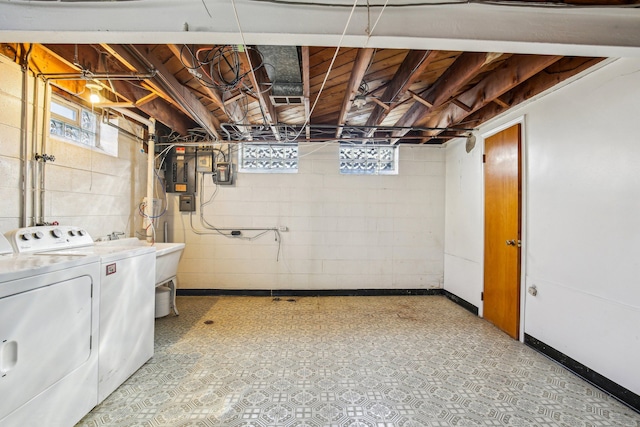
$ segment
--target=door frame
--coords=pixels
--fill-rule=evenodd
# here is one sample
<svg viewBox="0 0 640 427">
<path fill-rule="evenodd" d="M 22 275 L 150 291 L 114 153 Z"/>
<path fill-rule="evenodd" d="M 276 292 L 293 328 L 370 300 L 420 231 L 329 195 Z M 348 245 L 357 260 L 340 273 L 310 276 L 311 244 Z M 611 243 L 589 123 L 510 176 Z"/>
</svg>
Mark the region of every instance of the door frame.
<svg viewBox="0 0 640 427">
<path fill-rule="evenodd" d="M 520 274 L 520 305 L 519 328 L 519 341 L 524 342 L 525 327 L 526 281 L 526 260 L 528 237 L 527 221 L 528 191 L 527 158 L 526 121 L 526 115 L 521 115 L 516 118 L 485 131 L 480 134 L 482 141 L 482 153 L 485 154 L 485 139 L 513 126 L 519 124 L 521 133 L 520 140 L 521 202 L 521 222 L 520 227 L 521 231 Z M 482 249 L 482 274 L 484 278 L 484 248 L 485 236 L 484 232 L 485 216 L 484 210 L 485 194 L 484 163 L 483 163 L 481 176 L 482 184 L 481 196 L 482 202 L 481 214 L 483 227 L 481 232 L 483 244 Z M 484 317 L 484 301 L 482 301 L 482 306 L 479 312 L 480 317 Z M 484 279 L 483 281 L 483 290 L 484 288 Z"/>
</svg>

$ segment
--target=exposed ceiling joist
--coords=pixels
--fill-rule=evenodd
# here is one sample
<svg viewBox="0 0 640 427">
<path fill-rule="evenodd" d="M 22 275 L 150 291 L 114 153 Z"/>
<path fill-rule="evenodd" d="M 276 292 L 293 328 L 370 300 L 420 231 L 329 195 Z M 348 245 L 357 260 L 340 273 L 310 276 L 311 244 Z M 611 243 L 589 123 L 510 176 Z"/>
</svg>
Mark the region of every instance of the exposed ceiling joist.
<svg viewBox="0 0 640 427">
<path fill-rule="evenodd" d="M 338 140 L 345 137 L 370 139 L 380 134 L 393 142 L 414 143 L 421 141 L 438 144 L 467 132 L 500 113 L 598 62 L 595 58 L 558 57 L 450 51 L 433 52 L 414 50 L 345 48 L 300 46 L 286 57 L 301 61 L 290 70 L 299 72 L 295 81 L 278 70 L 284 63 L 269 54 L 277 46 L 262 46 L 242 52 L 234 45 L 189 45 L 189 54 L 179 46 L 163 45 L 123 45 L 71 44 L 67 45 L 33 45 L 29 65 L 33 73 L 58 73 L 57 79 L 78 76 L 78 81 L 56 80 L 55 84 L 70 96 L 88 100 L 85 84 L 90 79 L 103 86 L 104 101 L 97 105 L 104 108 L 128 106 L 151 116 L 184 136 L 194 127 L 201 126 L 211 133 L 220 131 L 220 123 L 233 122 L 234 126 L 224 127 L 231 141 L 274 141 L 295 129 L 296 140 Z M 296 81 L 298 102 L 274 104 L 280 85 Z M 27 48 L 17 44 L 0 44 L 0 52 L 18 63 L 18 55 Z M 353 101 L 358 92 L 367 97 L 368 104 L 356 110 Z M 129 73 L 140 81 L 129 82 L 116 79 Z M 310 119 L 310 101 L 321 94 Z M 203 134 L 191 134 L 192 139 L 205 138 Z M 187 72 L 192 67 L 199 67 L 197 72 Z"/>
<path fill-rule="evenodd" d="M 243 65 L 252 83 L 254 94 L 257 98 L 265 118 L 266 123 L 271 129 L 276 140 L 280 140 L 280 135 L 277 128 L 278 118 L 276 110 L 269 96 L 265 95 L 271 83 L 268 74 L 260 56 L 255 47 L 248 47 L 245 51 L 244 56 L 247 61 Z"/>
<path fill-rule="evenodd" d="M 454 62 L 421 97 L 424 101 L 414 103 L 400 119 L 395 126 L 404 127 L 410 127 L 422 120 L 429 114 L 448 100 L 473 78 L 487 62 L 487 61 L 494 57 L 486 53 L 462 53 Z M 399 138 L 408 133 L 409 129 L 395 132 L 391 135 L 395 138 Z M 399 139 L 395 139 L 392 143 L 396 143 Z"/>
<path fill-rule="evenodd" d="M 496 98 L 527 80 L 547 67 L 561 59 L 561 56 L 514 55 L 506 61 L 501 66 L 470 89 L 456 97 L 463 105 L 470 107 L 468 111 L 453 103 L 448 104 L 446 108 L 438 115 L 430 119 L 426 127 L 444 128 L 458 124 L 472 113 L 490 103 Z M 427 135 L 431 137 L 437 136 L 442 131 L 428 131 Z"/>
<path fill-rule="evenodd" d="M 437 51 L 419 50 L 411 50 L 404 59 L 392 79 L 386 87 L 382 95 L 377 99 L 388 107 L 387 108 L 377 105 L 371 113 L 366 123 L 366 126 L 376 126 L 382 123 L 382 122 L 394 105 L 400 100 L 415 81 L 419 79 L 422 73 L 437 55 Z M 369 129 L 368 136 L 372 136 L 375 132 L 375 128 Z"/>
<path fill-rule="evenodd" d="M 116 45 L 102 44 L 101 47 L 105 49 L 108 53 L 120 62 L 126 68 L 133 72 L 148 72 L 150 69 L 150 65 L 146 64 L 142 61 L 137 56 L 132 53 L 133 47 L 132 45 Z M 188 110 L 175 99 L 168 94 L 156 80 L 148 80 L 141 84 L 142 87 L 175 106 L 177 108 L 184 114 L 190 117 L 192 117 Z"/>
<path fill-rule="evenodd" d="M 215 104 L 224 111 L 225 104 L 219 91 L 213 88 L 204 85 L 204 90 Z M 172 53 L 184 63 L 188 67 L 192 69 L 196 66 L 195 65 L 192 60 L 192 58 L 182 56 L 180 47 L 174 44 L 167 45 Z"/>
<path fill-rule="evenodd" d="M 163 123 L 177 132 L 183 135 L 187 134 L 189 128 L 193 127 L 193 123 L 190 119 L 180 112 L 176 112 L 175 108 L 162 99 L 158 98 L 154 99 L 149 99 L 149 92 L 146 90 L 131 82 L 115 80 L 111 80 L 111 84 L 115 90 L 118 98 L 123 99 L 127 102 L 134 103 L 139 110 Z M 77 59 L 83 67 L 93 72 L 97 71 L 97 67 L 100 62 L 99 53 L 94 49 L 85 45 L 44 45 L 47 50 L 68 64 L 69 70 L 81 70 L 73 64 Z M 110 68 L 104 71 L 114 73 L 123 71 L 122 70 Z M 107 85 L 110 89 L 111 85 Z M 141 101 L 139 105 L 137 101 Z"/>
<path fill-rule="evenodd" d="M 354 61 L 351 73 L 347 87 L 345 91 L 337 123 L 339 127 L 336 132 L 336 138 L 339 138 L 342 134 L 342 127 L 345 123 L 348 114 L 350 110 L 353 97 L 357 92 L 364 77 L 368 67 L 371 62 L 375 49 L 371 48 L 363 48 L 358 50 L 358 52 Z"/>
<path fill-rule="evenodd" d="M 498 103 L 490 103 L 469 116 L 465 118 L 465 123 L 471 127 L 478 125 L 506 111 L 510 108 L 521 103 L 567 79 L 595 65 L 603 60 L 603 58 L 565 57 L 531 78 L 522 84 L 501 95 L 502 102 Z"/>
<path fill-rule="evenodd" d="M 165 90 L 184 107 L 189 111 L 189 115 L 204 128 L 206 132 L 218 139 L 220 138 L 217 129 L 220 125 L 216 118 L 210 112 L 188 88 L 184 86 L 169 72 L 161 61 L 152 53 L 138 46 L 132 46 L 132 52 L 140 58 L 152 65 L 158 74 L 155 79 L 161 82 L 164 90 Z"/>
<path fill-rule="evenodd" d="M 229 118 L 232 123 L 241 123 L 244 119 L 241 108 L 236 100 L 245 95 L 240 94 L 232 99 L 224 100 L 224 95 L 220 93 L 220 91 L 207 85 L 203 85 L 204 91 L 217 107 L 222 109 Z M 184 64 L 191 69 L 192 69 L 196 66 L 191 57 L 181 55 L 181 47 L 174 44 L 167 45 L 172 53 Z M 220 123 L 212 114 L 212 120 L 218 129 L 220 127 Z M 248 131 L 243 127 L 239 127 L 243 134 L 248 135 Z"/>
</svg>

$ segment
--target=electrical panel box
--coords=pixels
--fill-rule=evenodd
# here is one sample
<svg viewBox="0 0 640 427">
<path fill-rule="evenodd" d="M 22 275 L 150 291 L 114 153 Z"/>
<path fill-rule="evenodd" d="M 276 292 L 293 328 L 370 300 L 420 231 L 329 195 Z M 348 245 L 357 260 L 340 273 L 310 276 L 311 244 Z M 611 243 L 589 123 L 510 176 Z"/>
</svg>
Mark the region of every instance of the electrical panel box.
<svg viewBox="0 0 640 427">
<path fill-rule="evenodd" d="M 171 149 L 167 155 L 165 161 L 167 165 L 165 171 L 166 193 L 187 193 L 192 194 L 196 193 L 196 163 L 197 159 L 195 147 L 186 147 L 176 146 Z"/>
<path fill-rule="evenodd" d="M 213 177 L 214 183 L 218 185 L 232 185 L 234 180 L 233 168 L 233 164 L 229 162 L 216 162 L 215 169 Z"/>
<path fill-rule="evenodd" d="M 179 197 L 179 211 L 182 212 L 194 212 L 196 209 L 195 199 L 195 195 L 193 194 L 181 194 Z"/>
<path fill-rule="evenodd" d="M 197 172 L 205 173 L 209 173 L 213 172 L 213 153 L 210 151 L 197 151 L 197 164 L 196 168 Z"/>
</svg>

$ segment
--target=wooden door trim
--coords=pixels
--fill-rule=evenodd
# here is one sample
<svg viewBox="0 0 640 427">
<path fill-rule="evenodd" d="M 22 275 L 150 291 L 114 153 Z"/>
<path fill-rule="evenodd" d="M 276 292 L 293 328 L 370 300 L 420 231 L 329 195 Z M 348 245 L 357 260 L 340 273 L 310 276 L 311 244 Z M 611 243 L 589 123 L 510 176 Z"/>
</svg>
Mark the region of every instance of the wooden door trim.
<svg viewBox="0 0 640 427">
<path fill-rule="evenodd" d="M 520 300 L 519 341 L 524 342 L 525 328 L 526 321 L 525 317 L 526 291 L 526 259 L 528 235 L 527 225 L 528 187 L 527 162 L 526 115 L 521 115 L 517 117 L 480 133 L 482 154 L 485 152 L 485 140 L 515 125 L 520 125 L 520 148 L 521 210 L 520 227 L 521 233 L 520 264 Z M 484 206 L 485 200 L 485 184 L 484 163 L 482 167 L 481 180 L 482 186 L 481 193 L 482 207 L 481 205 L 482 233 L 482 267 L 483 289 L 484 292 L 484 250 L 485 236 L 484 232 L 485 216 Z M 479 316 L 484 317 L 484 301 L 481 301 L 481 307 L 479 307 Z"/>
</svg>

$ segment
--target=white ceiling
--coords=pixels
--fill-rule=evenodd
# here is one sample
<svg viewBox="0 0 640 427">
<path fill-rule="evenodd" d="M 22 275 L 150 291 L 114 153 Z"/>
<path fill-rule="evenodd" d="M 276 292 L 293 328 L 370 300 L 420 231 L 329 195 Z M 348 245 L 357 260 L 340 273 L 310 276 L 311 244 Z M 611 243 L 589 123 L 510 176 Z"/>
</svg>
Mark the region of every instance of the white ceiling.
<svg viewBox="0 0 640 427">
<path fill-rule="evenodd" d="M 640 56 L 640 8 L 591 8 L 502 6 L 476 3 L 440 6 L 431 5 L 425 6 L 396 7 L 407 0 L 389 0 L 371 37 L 367 37 L 367 27 L 373 27 L 383 7 L 358 8 L 353 15 L 341 41 L 353 4 L 352 0 L 330 0 L 346 7 L 284 5 L 247 0 L 152 0 L 62 2 L 58 1 L 0 0 L 0 42 L 81 43 L 194 43 L 333 46 L 403 48 L 597 56 Z M 359 6 L 367 3 L 359 0 Z"/>
</svg>

